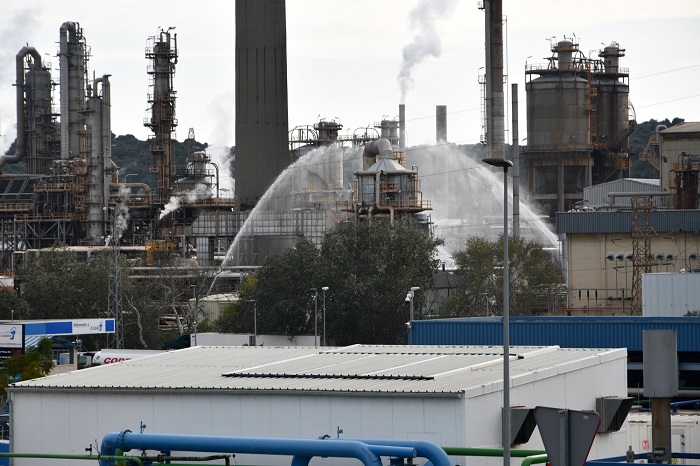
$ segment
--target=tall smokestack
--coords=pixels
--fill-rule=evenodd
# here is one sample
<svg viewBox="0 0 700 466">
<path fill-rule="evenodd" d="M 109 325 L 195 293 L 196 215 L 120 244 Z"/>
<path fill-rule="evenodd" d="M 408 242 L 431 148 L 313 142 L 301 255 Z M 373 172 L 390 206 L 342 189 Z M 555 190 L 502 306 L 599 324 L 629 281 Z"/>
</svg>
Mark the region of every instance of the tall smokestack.
<svg viewBox="0 0 700 466">
<path fill-rule="evenodd" d="M 236 178 L 235 188 L 236 206 L 238 210 L 252 209 L 278 176 L 289 165 L 288 132 L 287 51 L 285 0 L 236 0 L 235 20 L 236 48 L 236 97 L 235 101 L 236 109 Z"/>
<path fill-rule="evenodd" d="M 436 143 L 438 144 L 447 142 L 447 105 L 436 105 Z"/>
<path fill-rule="evenodd" d="M 399 140 L 400 150 L 405 152 L 406 144 L 406 140 L 405 131 L 406 127 L 405 112 L 405 104 L 399 104 Z"/>
<path fill-rule="evenodd" d="M 484 8 L 486 15 L 486 77 L 487 93 L 486 97 L 487 121 L 487 140 L 490 151 L 490 157 L 505 159 L 504 113 L 503 68 L 503 51 L 502 0 L 485 0 Z"/>
</svg>

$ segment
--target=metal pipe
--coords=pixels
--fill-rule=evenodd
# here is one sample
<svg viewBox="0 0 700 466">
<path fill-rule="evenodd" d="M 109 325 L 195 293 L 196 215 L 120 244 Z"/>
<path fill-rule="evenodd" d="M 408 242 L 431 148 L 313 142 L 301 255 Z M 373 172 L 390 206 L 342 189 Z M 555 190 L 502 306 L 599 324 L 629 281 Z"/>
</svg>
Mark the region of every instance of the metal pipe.
<svg viewBox="0 0 700 466">
<path fill-rule="evenodd" d="M 20 50 L 16 56 L 16 104 L 17 130 L 15 154 L 10 156 L 6 155 L 0 157 L 0 173 L 2 173 L 3 168 L 6 163 L 16 163 L 24 157 L 25 153 L 25 131 L 24 92 L 24 60 L 27 55 L 31 55 L 34 61 L 35 67 L 42 67 L 41 56 L 37 50 L 33 47 L 25 46 Z"/>
<path fill-rule="evenodd" d="M 546 454 L 543 454 L 539 455 L 535 455 L 526 457 L 521 463 L 521 466 L 529 466 L 532 464 L 536 464 L 547 463 L 549 462 L 548 455 Z"/>
<path fill-rule="evenodd" d="M 110 188 L 115 188 L 117 189 L 123 186 L 125 187 L 132 188 L 140 188 L 144 190 L 144 192 L 149 193 L 151 189 L 149 185 L 145 183 L 110 183 Z"/>
<path fill-rule="evenodd" d="M 405 112 L 405 104 L 400 104 L 399 107 L 399 148 L 401 151 L 405 151 L 406 145 L 406 138 L 405 131 L 406 127 Z"/>
<path fill-rule="evenodd" d="M 676 193 L 665 191 L 650 191 L 646 192 L 612 192 L 608 193 L 608 197 L 610 200 L 611 207 L 615 207 L 615 199 L 618 197 L 638 197 L 642 196 L 655 197 L 674 196 Z"/>
<path fill-rule="evenodd" d="M 511 85 L 512 91 L 512 145 L 511 149 L 512 153 L 513 169 L 513 173 L 512 177 L 513 183 L 513 234 L 516 238 L 520 236 L 520 222 L 519 195 L 520 161 L 519 150 L 518 113 L 518 86 L 516 82 Z"/>
<path fill-rule="evenodd" d="M 411 447 L 415 449 L 417 456 L 425 458 L 431 462 L 433 466 L 453 466 L 445 450 L 433 442 L 417 440 L 400 440 L 378 439 L 353 439 L 371 446 L 381 445 L 386 446 Z M 334 442 L 348 439 L 332 439 Z"/>
<path fill-rule="evenodd" d="M 25 458 L 58 459 L 89 460 L 91 461 L 103 459 L 112 459 L 118 461 L 132 461 L 142 466 L 144 460 L 152 461 L 161 463 L 167 461 L 169 466 L 197 466 L 189 462 L 201 461 L 211 461 L 223 459 L 226 466 L 230 465 L 230 455 L 188 456 L 168 456 L 164 455 L 150 456 L 126 456 L 117 454 L 107 458 L 103 455 L 80 455 L 58 454 L 22 453 L 16 453 L 0 453 L 0 458 L 4 457 L 13 458 Z M 189 463 L 184 464 L 172 463 L 171 460 L 186 461 Z"/>
<path fill-rule="evenodd" d="M 359 460 L 366 466 L 381 466 L 382 464 L 378 454 L 366 443 L 344 439 L 331 441 L 316 439 L 280 439 L 240 437 L 197 436 L 187 435 L 132 433 L 128 430 L 108 433 L 103 437 L 101 448 L 102 455 L 110 456 L 118 450 L 127 451 L 134 449 L 143 450 L 153 449 L 165 450 L 255 454 L 286 455 L 300 457 L 294 461 L 303 463 L 304 459 L 317 456 L 355 458 Z M 418 448 L 377 449 L 387 455 L 407 458 L 416 456 Z M 100 460 L 101 466 L 114 466 L 115 460 Z M 450 466 L 449 462 L 445 464 L 437 464 L 434 466 Z"/>
<path fill-rule="evenodd" d="M 443 449 L 447 455 L 454 456 L 474 456 L 497 457 L 503 456 L 503 449 L 499 448 L 483 448 L 461 447 L 443 447 Z M 511 451 L 511 457 L 529 457 L 533 456 L 546 455 L 546 450 L 515 449 Z"/>
<path fill-rule="evenodd" d="M 128 456 L 112 455 L 108 456 L 102 455 L 79 455 L 57 454 L 22 453 L 0 453 L 0 457 L 21 458 L 32 458 L 55 459 L 91 460 L 95 460 L 117 461 L 121 462 L 125 460 L 132 461 L 140 466 L 144 466 L 140 457 L 136 456 Z"/>
<path fill-rule="evenodd" d="M 363 157 L 370 157 L 389 158 L 393 158 L 393 149 L 391 143 L 388 139 L 382 138 L 383 139 L 378 139 L 366 144 L 363 153 Z"/>
</svg>

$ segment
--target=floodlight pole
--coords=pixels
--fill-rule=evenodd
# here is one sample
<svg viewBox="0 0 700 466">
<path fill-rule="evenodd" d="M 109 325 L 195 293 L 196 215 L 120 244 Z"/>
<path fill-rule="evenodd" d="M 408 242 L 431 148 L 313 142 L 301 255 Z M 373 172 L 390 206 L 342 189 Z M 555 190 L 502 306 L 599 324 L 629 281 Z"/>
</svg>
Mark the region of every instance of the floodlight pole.
<svg viewBox="0 0 700 466">
<path fill-rule="evenodd" d="M 323 295 L 323 331 L 322 346 L 327 346 L 326 333 L 326 293 L 329 289 L 329 287 L 325 286 L 326 287 L 322 287 Z"/>
<path fill-rule="evenodd" d="M 504 196 L 503 200 L 504 210 L 504 216 L 503 221 L 504 225 L 503 240 L 504 245 L 503 266 L 503 373 L 503 413 L 502 430 L 503 462 L 504 466 L 510 466 L 510 404 L 509 351 L 509 278 L 508 233 L 508 168 L 513 167 L 513 163 L 503 158 L 487 158 L 482 160 L 486 164 L 502 168 L 504 175 Z"/>
</svg>

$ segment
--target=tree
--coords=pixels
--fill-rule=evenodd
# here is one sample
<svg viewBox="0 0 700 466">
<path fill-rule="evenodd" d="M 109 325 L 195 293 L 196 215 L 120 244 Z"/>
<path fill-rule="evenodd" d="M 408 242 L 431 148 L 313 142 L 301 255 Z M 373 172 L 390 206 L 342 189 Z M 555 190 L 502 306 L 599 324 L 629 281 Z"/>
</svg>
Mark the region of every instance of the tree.
<svg viewBox="0 0 700 466">
<path fill-rule="evenodd" d="M 110 252 L 94 252 L 88 257 L 83 259 L 66 248 L 58 247 L 36 253 L 28 253 L 18 269 L 17 277 L 21 284 L 21 298 L 15 301 L 7 296 L 7 305 L 0 294 L 0 311 L 11 306 L 15 311 L 15 318 L 32 319 L 95 319 L 108 317 L 109 270 L 112 258 Z M 123 298 L 122 317 L 125 348 L 161 348 L 164 338 L 158 327 L 158 318 L 164 313 L 155 305 L 150 287 L 141 282 L 135 283 L 130 278 L 130 268 L 124 257 L 119 256 L 122 263 L 121 293 Z M 108 343 L 105 335 L 84 335 L 82 344 L 89 349 L 100 349 Z M 179 295 L 188 291 L 187 284 L 179 282 L 170 284 Z"/>
<path fill-rule="evenodd" d="M 330 287 L 326 295 L 327 340 L 339 345 L 354 343 L 389 344 L 405 341 L 406 323 L 409 318 L 409 307 L 405 300 L 407 291 L 415 285 L 424 290 L 432 287 L 434 274 L 438 264 L 436 249 L 443 242 L 410 220 L 395 221 L 392 225 L 388 219 L 372 219 L 367 221 L 349 223 L 337 232 L 326 234 L 319 250 L 306 238 L 300 239 L 295 246 L 279 254 L 269 256 L 254 277 L 245 281 L 238 302 L 229 306 L 217 323 L 218 331 L 253 332 L 253 303 L 257 308 L 258 333 L 265 333 L 292 336 L 317 333 L 321 338 L 323 326 L 322 313 L 323 287 Z M 422 293 L 417 293 L 414 300 L 415 317 L 419 318 L 425 299 Z"/>
<path fill-rule="evenodd" d="M 413 221 L 405 219 L 391 223 L 385 219 L 372 219 L 368 221 L 352 222 L 335 234 L 330 234 L 325 237 L 321 247 L 321 260 L 317 281 L 318 287 L 328 286 L 327 304 L 327 338 L 340 345 L 357 343 L 378 344 L 394 344 L 405 341 L 406 327 L 410 312 L 406 299 L 407 290 L 415 286 L 425 290 L 432 288 L 439 261 L 437 257 L 437 247 L 442 244 L 442 240 L 431 235 Z M 420 311 L 425 303 L 425 293 L 415 293 L 414 302 L 415 319 L 421 319 Z"/>
<path fill-rule="evenodd" d="M 0 373 L 0 398 L 6 399 L 6 388 L 11 384 L 16 382 L 34 379 L 48 375 L 54 366 L 54 364 L 51 358 L 53 342 L 50 338 L 42 338 L 37 346 L 30 349 L 24 354 L 12 357 L 3 361 Z"/>
<path fill-rule="evenodd" d="M 456 293 L 444 301 L 441 316 L 446 317 L 469 316 L 482 316 L 503 310 L 503 236 L 497 241 L 491 242 L 479 237 L 469 237 L 466 249 L 455 254 L 457 282 Z M 548 308 L 551 303 L 551 296 L 556 295 L 563 282 L 558 265 L 540 243 L 520 237 L 510 237 L 509 242 L 509 304 L 512 315 L 529 315 Z"/>
<path fill-rule="evenodd" d="M 313 303 L 310 289 L 314 287 L 314 273 L 318 268 L 319 252 L 310 240 L 301 237 L 294 247 L 287 249 L 281 253 L 267 256 L 261 268 L 252 276 L 247 277 L 239 295 L 240 299 L 226 309 L 216 325 L 217 330 L 241 333 L 253 333 L 254 328 L 253 315 L 254 307 L 258 312 L 257 327 L 258 333 L 286 335 L 290 337 L 313 333 Z"/>
<path fill-rule="evenodd" d="M 57 247 L 39 252 L 28 252 L 18 269 L 17 276 L 21 284 L 21 298 L 28 304 L 25 319 L 44 319 L 107 318 L 108 291 L 110 255 L 106 253 L 95 253 L 80 262 L 75 253 L 65 248 Z M 106 337 L 86 335 L 84 339 L 86 347 L 100 348 L 106 341 Z M 126 277 L 123 282 L 129 281 Z"/>
</svg>

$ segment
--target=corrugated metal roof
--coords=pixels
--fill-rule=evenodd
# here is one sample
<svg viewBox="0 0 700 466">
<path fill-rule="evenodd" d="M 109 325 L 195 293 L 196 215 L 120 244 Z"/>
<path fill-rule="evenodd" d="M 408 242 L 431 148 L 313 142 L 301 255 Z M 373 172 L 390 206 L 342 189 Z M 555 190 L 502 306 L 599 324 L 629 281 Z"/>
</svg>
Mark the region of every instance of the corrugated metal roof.
<svg viewBox="0 0 700 466">
<path fill-rule="evenodd" d="M 509 320 L 509 342 L 514 345 L 556 345 L 569 348 L 625 348 L 629 351 L 642 351 L 643 330 L 677 330 L 677 343 L 678 351 L 700 351 L 700 317 L 632 317 L 612 316 L 590 317 L 538 317 L 512 316 Z M 502 344 L 502 319 L 497 318 L 438 319 L 413 322 L 413 341 L 419 344 L 434 345 L 458 345 L 462 344 L 493 345 Z"/>
<path fill-rule="evenodd" d="M 673 126 L 661 131 L 661 134 L 676 133 L 700 133 L 700 122 L 685 122 L 680 124 Z"/>
<path fill-rule="evenodd" d="M 659 190 L 660 179 L 635 179 L 627 178 L 599 184 L 592 186 L 583 188 L 584 195 L 583 196 L 585 205 L 600 208 L 606 208 L 610 206 L 609 193 L 624 192 L 651 192 Z M 631 197 L 617 197 L 613 202 L 619 206 L 631 206 Z M 653 198 L 656 205 L 663 205 L 661 197 L 657 196 Z"/>
<path fill-rule="evenodd" d="M 393 394 L 406 393 L 459 395 L 475 390 L 481 393 L 500 389 L 502 382 L 502 346 L 365 346 L 357 345 L 340 348 L 286 347 L 195 347 L 14 384 L 11 390 L 70 389 L 143 390 L 147 389 L 233 391 L 318 392 Z M 626 350 L 563 349 L 552 347 L 511 347 L 511 373 L 544 378 L 553 367 L 559 373 L 599 364 L 601 355 L 613 350 L 614 358 L 626 359 Z"/>
<path fill-rule="evenodd" d="M 566 233 L 570 234 L 627 233 L 631 233 L 631 211 L 570 212 L 556 212 L 556 234 Z M 650 217 L 651 226 L 655 232 L 700 232 L 700 210 L 664 210 L 662 211 L 652 211 Z"/>
</svg>

